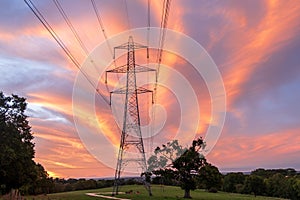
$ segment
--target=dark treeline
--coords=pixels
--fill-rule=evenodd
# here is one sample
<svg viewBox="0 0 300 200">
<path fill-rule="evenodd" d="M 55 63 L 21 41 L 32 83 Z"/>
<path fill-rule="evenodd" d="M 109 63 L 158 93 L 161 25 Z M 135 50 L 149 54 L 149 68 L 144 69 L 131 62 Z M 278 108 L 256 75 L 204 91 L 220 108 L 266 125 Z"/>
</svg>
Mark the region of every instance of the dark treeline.
<svg viewBox="0 0 300 200">
<path fill-rule="evenodd" d="M 36 182 L 36 184 L 27 190 L 27 194 L 33 195 L 44 194 L 63 192 L 74 191 L 79 190 L 96 189 L 110 187 L 112 187 L 114 183 L 114 180 L 110 179 L 83 179 L 85 178 L 76 179 L 72 178 L 68 179 L 52 178 L 48 178 L 40 181 L 41 182 Z M 141 183 L 138 179 L 132 178 L 127 178 L 119 180 L 121 181 L 121 185 L 126 185 L 141 184 Z"/>
<path fill-rule="evenodd" d="M 46 184 L 41 184 L 32 191 L 29 192 L 32 194 L 42 194 L 62 192 L 73 191 L 77 190 L 94 189 L 100 188 L 109 187 L 113 185 L 113 180 L 102 180 L 104 179 L 98 180 L 90 179 L 86 179 L 80 178 L 82 179 L 77 179 L 69 178 L 71 179 L 48 178 L 46 182 L 43 182 Z"/>
<path fill-rule="evenodd" d="M 240 172 L 236 173 L 230 173 L 226 174 L 223 178 L 223 185 L 222 189 L 226 192 L 239 193 L 268 196 L 292 199 L 300 199 L 300 174 L 294 169 L 289 168 L 287 169 L 260 169 L 253 170 L 250 175 L 246 175 Z"/>
</svg>

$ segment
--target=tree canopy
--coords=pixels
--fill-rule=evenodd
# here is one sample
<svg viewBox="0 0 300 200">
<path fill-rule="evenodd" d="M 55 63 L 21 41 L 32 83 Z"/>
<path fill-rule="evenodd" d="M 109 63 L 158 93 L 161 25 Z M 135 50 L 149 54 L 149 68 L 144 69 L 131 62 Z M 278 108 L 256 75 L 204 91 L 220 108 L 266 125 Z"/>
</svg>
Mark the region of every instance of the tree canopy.
<svg viewBox="0 0 300 200">
<path fill-rule="evenodd" d="M 264 193 L 266 186 L 262 177 L 255 175 L 251 175 L 247 177 L 246 177 L 244 185 L 244 192 L 247 193 L 251 194 L 252 192 L 255 196 L 258 195 L 262 195 Z"/>
<path fill-rule="evenodd" d="M 243 186 L 245 179 L 245 175 L 241 172 L 231 172 L 233 173 L 229 173 L 224 177 L 223 186 L 223 190 L 227 192 L 235 193 L 242 192 Z"/>
<path fill-rule="evenodd" d="M 200 188 L 205 188 L 203 189 L 210 190 L 214 189 L 216 190 L 220 190 L 222 185 L 222 175 L 219 171 L 219 169 L 211 164 L 210 165 L 209 163 L 204 166 L 200 168 L 199 172 L 198 181 L 199 182 L 198 184 Z"/>
<path fill-rule="evenodd" d="M 175 140 L 155 149 L 154 155 L 149 158 L 148 162 L 149 168 L 156 177 L 159 177 L 161 181 L 166 184 L 175 184 L 180 186 L 185 191 L 184 198 L 191 198 L 190 194 L 190 190 L 195 190 L 197 185 L 196 183 L 197 179 L 196 178 L 199 174 L 199 170 L 205 165 L 207 164 L 206 160 L 200 151 L 204 148 L 205 144 L 201 137 L 193 141 L 191 147 L 187 148 L 184 148 Z"/>
<path fill-rule="evenodd" d="M 173 162 L 173 167 L 177 173 L 176 174 L 180 183 L 181 188 L 185 191 L 184 196 L 184 198 L 191 198 L 190 194 L 190 190 L 192 190 L 196 189 L 196 177 L 199 173 L 201 167 L 207 164 L 206 160 L 202 154 L 200 154 L 200 150 L 202 150 L 205 144 L 201 137 L 197 139 L 192 142 L 192 146 Z"/>
<path fill-rule="evenodd" d="M 187 150 L 188 149 L 183 147 L 179 144 L 178 140 L 174 140 L 172 141 L 167 143 L 166 146 L 164 143 L 161 147 L 157 147 L 154 152 L 154 155 L 150 156 L 150 157 L 148 160 L 148 170 L 151 171 L 163 169 L 171 167 L 173 162 Z"/>
<path fill-rule="evenodd" d="M 26 99 L 16 95 L 6 96 L 0 91 L 0 153 L 0 179 L 1 193 L 5 193 L 12 189 L 17 189 L 21 188 L 28 189 L 37 179 L 42 173 L 43 177 L 46 173 L 44 169 L 41 165 L 37 165 L 33 160 L 35 152 L 34 149 L 33 136 L 31 130 L 25 111 L 27 106 Z"/>
</svg>

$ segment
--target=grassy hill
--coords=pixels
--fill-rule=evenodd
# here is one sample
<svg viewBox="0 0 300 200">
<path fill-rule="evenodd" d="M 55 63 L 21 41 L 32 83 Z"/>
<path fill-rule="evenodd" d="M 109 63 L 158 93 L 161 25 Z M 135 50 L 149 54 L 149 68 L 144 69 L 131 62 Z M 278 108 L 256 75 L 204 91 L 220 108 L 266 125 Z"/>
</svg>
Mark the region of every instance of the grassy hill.
<svg viewBox="0 0 300 200">
<path fill-rule="evenodd" d="M 132 190 L 133 192 L 130 194 L 121 194 L 117 197 L 135 200 L 144 200 L 148 199 L 155 200 L 175 200 L 182 199 L 183 194 L 183 190 L 178 187 L 166 186 L 162 186 L 156 185 L 152 186 L 153 196 L 149 197 L 146 191 L 143 186 L 137 185 L 132 185 L 128 186 L 121 186 L 120 191 L 124 192 Z M 102 189 L 90 190 L 86 190 L 70 192 L 51 194 L 44 196 L 34 196 L 26 197 L 26 199 L 45 200 L 62 200 L 66 199 L 79 200 L 90 200 L 103 199 L 99 197 L 95 197 L 87 196 L 86 193 L 92 193 L 101 194 L 112 191 L 112 188 L 104 188 Z M 191 192 L 192 198 L 198 200 L 249 200 L 253 199 L 258 200 L 279 200 L 280 198 L 263 197 L 259 196 L 255 197 L 252 195 L 248 195 L 236 194 L 221 192 L 215 193 L 211 193 L 201 190 L 196 190 Z"/>
</svg>

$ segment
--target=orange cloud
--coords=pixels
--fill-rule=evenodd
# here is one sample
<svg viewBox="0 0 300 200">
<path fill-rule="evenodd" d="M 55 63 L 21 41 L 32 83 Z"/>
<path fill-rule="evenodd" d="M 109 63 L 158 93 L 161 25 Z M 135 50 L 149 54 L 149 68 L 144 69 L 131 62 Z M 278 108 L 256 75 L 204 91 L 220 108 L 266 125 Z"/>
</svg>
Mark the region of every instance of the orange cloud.
<svg viewBox="0 0 300 200">
<path fill-rule="evenodd" d="M 119 146 L 120 140 L 121 131 L 117 126 L 116 122 L 113 120 L 115 120 L 111 114 L 105 114 L 102 112 L 100 112 L 97 117 L 98 119 L 99 127 L 102 131 L 102 132 L 111 142 L 111 143 L 117 147 Z"/>
<path fill-rule="evenodd" d="M 231 41 L 228 41 L 228 45 L 233 44 L 240 44 L 236 51 L 230 56 L 230 60 L 223 65 L 231 65 L 232 67 L 230 71 L 225 76 L 225 85 L 227 92 L 229 102 L 229 106 L 238 95 L 242 93 L 241 85 L 249 80 L 249 78 L 253 73 L 257 63 L 263 62 L 267 60 L 271 53 L 275 52 L 283 46 L 295 36 L 297 24 L 299 24 L 299 16 L 300 4 L 292 1 L 287 2 L 275 1 L 267 1 L 267 12 L 261 21 L 257 26 L 252 28 L 244 27 L 243 32 L 237 31 L 237 35 L 242 33 L 243 37 L 233 37 Z M 238 16 L 232 15 L 235 17 L 231 20 L 235 20 L 236 18 L 243 19 L 243 16 Z M 245 20 L 242 20 L 241 24 L 245 24 Z"/>
<path fill-rule="evenodd" d="M 107 173 L 112 170 L 106 166 L 102 164 L 90 155 L 85 148 L 75 132 L 76 131 L 71 128 L 68 129 L 56 123 L 55 128 L 51 127 L 53 128 L 45 128 L 46 124 L 41 125 L 43 126 L 34 125 L 33 128 L 35 138 L 36 148 L 38 149 L 35 160 L 40 163 L 44 166 L 51 176 L 58 177 L 92 177 L 107 176 Z"/>
<path fill-rule="evenodd" d="M 243 134 L 235 135 L 229 135 L 225 133 L 222 135 L 214 149 L 210 153 L 207 157 L 209 161 L 224 168 L 233 167 L 245 167 L 252 168 L 255 162 L 255 167 L 262 165 L 268 166 L 268 160 L 272 160 L 274 156 L 278 157 L 277 164 L 283 163 L 286 155 L 297 154 L 300 150 L 300 146 L 298 145 L 300 140 L 300 135 L 296 133 L 298 133 L 300 129 L 291 129 L 283 131 L 274 132 L 262 135 L 241 135 Z"/>
<path fill-rule="evenodd" d="M 72 111 L 70 99 L 66 99 L 63 97 L 56 94 L 52 94 L 43 92 L 38 92 L 40 93 L 29 93 L 28 95 L 30 96 L 29 103 L 31 103 L 43 106 L 52 110 L 66 114 L 70 116 L 72 116 Z"/>
<path fill-rule="evenodd" d="M 46 134 L 45 132 L 41 133 L 35 132 L 34 136 L 36 137 L 34 138 L 41 138 L 41 139 L 53 141 L 62 143 L 66 144 L 72 148 L 73 149 L 81 150 L 85 148 L 84 147 L 81 141 L 77 138 L 73 138 L 69 135 L 66 137 L 62 136 L 66 134 L 59 134 L 59 131 L 56 131 L 52 129 L 51 130 L 47 130 L 52 132 L 52 134 Z M 35 126 L 35 130 L 37 129 Z M 40 127 L 39 130 L 41 130 Z M 45 129 L 44 127 L 43 129 Z"/>
<path fill-rule="evenodd" d="M 229 58 L 225 64 L 232 66 L 230 70 L 224 74 L 227 93 L 231 107 L 236 98 L 242 93 L 242 84 L 248 81 L 250 77 L 254 72 L 257 63 L 265 61 L 271 53 L 275 52 L 289 41 L 299 29 L 295 28 L 299 20 L 299 11 L 300 5 L 293 1 L 282 2 L 278 1 L 267 1 L 267 12 L 256 27 L 247 27 L 247 17 L 241 12 L 232 10 L 226 13 L 218 11 L 228 19 L 238 31 L 227 41 L 225 46 L 229 49 Z M 97 176 L 113 174 L 112 170 L 95 160 L 84 148 L 73 127 L 63 127 L 64 125 L 40 119 L 32 119 L 33 127 L 38 147 L 36 160 L 41 162 L 53 176 L 68 177 Z M 225 163 L 228 167 L 231 163 L 246 162 L 263 154 L 262 158 L 270 157 L 275 153 L 280 155 L 299 151 L 298 145 L 299 139 L 295 129 L 286 132 L 272 133 L 262 136 L 236 136 L 236 138 L 227 138 L 221 137 L 216 147 L 209 155 L 209 159 L 217 163 Z M 86 122 L 86 126 L 95 129 L 100 128 L 113 145 L 118 146 L 120 139 L 120 133 L 109 110 L 101 107 L 97 111 L 97 122 L 88 120 L 96 117 L 89 114 L 83 101 L 79 113 L 82 120 Z M 83 17 L 72 18 L 72 22 L 79 32 L 80 36 L 90 51 L 104 40 L 98 24 L 94 15 L 86 12 Z M 71 97 L 65 97 L 45 91 L 28 93 L 30 104 L 36 104 L 51 110 L 72 117 L 72 108 Z M 24 38 L 37 37 L 55 43 L 48 32 L 41 26 L 31 26 L 23 30 L 22 36 L 6 33 L 0 31 L 0 40 L 7 43 L 14 42 L 14 46 L 25 46 Z M 203 134 L 211 122 L 210 108 L 211 104 L 207 91 L 203 92 L 205 84 L 201 82 L 199 88 L 196 81 L 190 84 L 200 91 L 197 95 L 201 114 L 200 123 L 198 127 L 198 133 Z M 54 28 L 81 64 L 86 57 L 73 35 L 64 22 L 53 23 Z M 171 3 L 168 28 L 183 32 L 185 28 L 182 20 L 186 11 L 183 2 Z M 126 23 L 116 20 L 115 12 L 105 13 L 104 24 L 109 37 L 126 29 Z M 73 73 L 67 77 L 58 72 L 53 72 L 53 75 L 72 81 L 77 71 L 75 67 L 57 46 L 58 53 L 66 59 L 64 61 L 53 56 L 47 59 L 58 64 L 59 68 L 66 69 Z M 158 95 L 158 102 L 164 106 L 169 116 L 174 115 L 174 109 L 179 103 L 163 88 L 159 88 Z M 225 26 L 220 30 L 211 30 L 209 34 L 211 39 L 208 50 L 219 43 L 232 27 Z M 168 53 L 163 54 L 163 64 L 172 67 L 177 64 L 184 68 L 187 64 L 175 55 Z M 173 133 L 178 130 L 177 118 L 175 116 L 173 122 L 169 121 L 164 130 L 166 134 L 156 137 L 166 139 L 174 137 Z M 161 19 L 162 1 L 152 1 L 152 17 L 159 23 Z M 35 52 L 44 52 L 41 44 L 38 49 L 34 41 L 21 50 L 29 49 Z M 243 119 L 243 113 L 235 109 L 235 114 L 239 119 Z M 108 87 L 114 86 L 116 82 L 113 78 Z M 160 74 L 163 78 L 168 78 L 169 74 Z M 154 63 L 157 56 L 154 52 L 152 58 Z"/>
</svg>

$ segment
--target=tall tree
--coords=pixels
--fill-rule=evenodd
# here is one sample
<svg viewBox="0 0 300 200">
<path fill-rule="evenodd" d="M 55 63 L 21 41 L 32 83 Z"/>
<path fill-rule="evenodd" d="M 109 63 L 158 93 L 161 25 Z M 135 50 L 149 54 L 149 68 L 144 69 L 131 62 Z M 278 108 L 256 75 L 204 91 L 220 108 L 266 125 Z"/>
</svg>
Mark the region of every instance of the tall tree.
<svg viewBox="0 0 300 200">
<path fill-rule="evenodd" d="M 172 168 L 172 163 L 187 150 L 187 149 L 183 147 L 179 144 L 178 140 L 174 140 L 170 142 L 168 142 L 168 143 L 156 148 L 153 155 L 148 159 L 148 171 L 155 175 L 155 177 L 153 180 L 154 183 L 172 185 L 177 185 L 177 183 L 175 180 L 175 174 L 173 169 Z"/>
<path fill-rule="evenodd" d="M 154 152 L 154 155 L 150 156 L 150 157 L 147 162 L 148 164 L 148 170 L 151 171 L 163 169 L 171 167 L 173 162 L 187 150 L 187 149 L 183 147 L 179 144 L 178 140 L 174 140 L 172 141 L 167 143 L 166 146 L 164 143 L 161 147 L 157 147 Z"/>
<path fill-rule="evenodd" d="M 235 173 L 229 173 L 225 175 L 223 185 L 223 190 L 227 192 L 233 192 L 235 193 L 240 192 L 238 186 L 242 186 L 244 183 L 245 179 L 245 175 L 241 172 L 237 172 Z"/>
<path fill-rule="evenodd" d="M 34 148 L 33 137 L 29 123 L 25 114 L 26 106 L 27 106 L 26 99 L 16 95 L 6 96 L 0 91 L 0 152 L 0 178 L 1 192 L 7 192 L 13 188 L 17 189 L 30 183 L 37 178 L 36 173 L 36 165 L 33 160 L 34 156 Z"/>
<path fill-rule="evenodd" d="M 191 198 L 190 191 L 196 189 L 196 178 L 199 173 L 199 171 L 203 166 L 207 164 L 206 160 L 202 154 L 199 152 L 204 148 L 205 144 L 202 138 L 198 138 L 200 139 L 195 140 L 192 142 L 192 146 L 187 150 L 178 158 L 173 162 L 173 167 L 177 173 L 178 179 L 180 183 L 181 188 L 184 190 L 184 198 Z"/>
<path fill-rule="evenodd" d="M 198 180 L 198 185 L 202 188 L 209 190 L 215 188 L 215 190 L 217 190 L 221 189 L 222 183 L 222 175 L 219 171 L 217 167 L 210 164 L 208 164 L 200 168 L 199 173 Z"/>
<path fill-rule="evenodd" d="M 267 192 L 269 196 L 279 197 L 284 198 L 288 197 L 289 184 L 288 183 L 288 177 L 286 177 L 283 175 L 279 173 L 278 173 L 276 174 L 275 174 L 269 178 L 268 178 L 266 182 L 267 182 Z"/>
<path fill-rule="evenodd" d="M 266 190 L 266 185 L 263 178 L 259 176 L 255 175 L 249 175 L 251 176 L 247 176 L 247 178 L 245 180 L 244 188 L 244 192 L 249 194 L 253 193 L 255 196 L 258 195 L 263 195 Z"/>
</svg>

